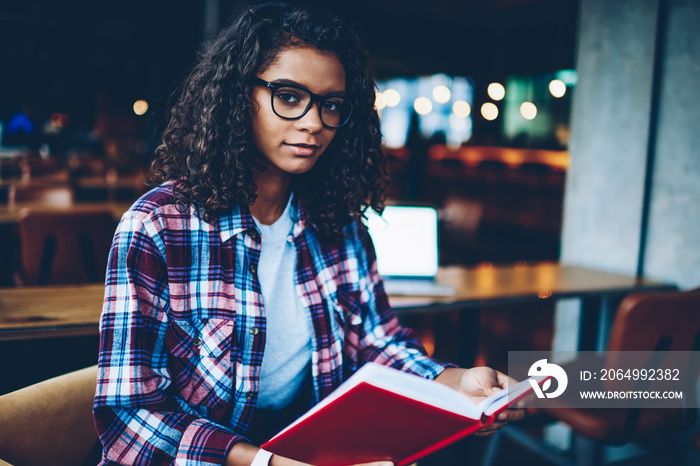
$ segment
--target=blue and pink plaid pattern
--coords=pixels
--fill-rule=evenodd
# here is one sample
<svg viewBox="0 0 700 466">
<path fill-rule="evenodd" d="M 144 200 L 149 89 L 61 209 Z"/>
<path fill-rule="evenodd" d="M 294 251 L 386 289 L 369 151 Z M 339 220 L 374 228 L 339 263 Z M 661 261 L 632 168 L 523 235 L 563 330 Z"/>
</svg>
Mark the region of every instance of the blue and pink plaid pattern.
<svg viewBox="0 0 700 466">
<path fill-rule="evenodd" d="M 261 363 L 265 348 L 266 326 L 259 282 L 256 275 L 261 243 L 248 208 L 239 208 L 209 224 L 174 203 L 171 185 L 166 184 L 147 193 L 124 215 L 117 230 L 110 255 L 100 332 L 99 375 L 94 409 L 96 425 L 104 447 L 102 464 L 136 464 L 221 465 L 231 444 L 244 440 L 255 410 Z M 316 403 L 333 391 L 341 382 L 369 360 L 432 379 L 447 366 L 428 358 L 414 332 L 400 326 L 391 309 L 376 269 L 374 249 L 366 229 L 359 220 L 346 227 L 346 238 L 341 248 L 322 245 L 306 223 L 303 209 L 294 206 L 295 225 L 290 238 L 297 250 L 296 288 L 312 321 L 314 330 L 312 360 L 313 396 Z"/>
</svg>

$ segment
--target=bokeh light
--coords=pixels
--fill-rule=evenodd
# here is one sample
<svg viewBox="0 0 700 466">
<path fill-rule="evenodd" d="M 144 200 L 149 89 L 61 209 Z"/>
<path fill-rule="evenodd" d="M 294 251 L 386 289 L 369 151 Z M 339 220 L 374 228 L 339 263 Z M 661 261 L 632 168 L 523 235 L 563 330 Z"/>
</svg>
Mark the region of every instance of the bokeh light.
<svg viewBox="0 0 700 466">
<path fill-rule="evenodd" d="M 376 92 L 375 104 L 375 108 L 378 110 L 382 110 L 386 105 L 383 93 L 378 91 L 379 92 Z"/>
<path fill-rule="evenodd" d="M 466 129 L 468 125 L 468 120 L 453 113 L 449 118 L 449 124 L 452 129 L 459 131 Z"/>
<path fill-rule="evenodd" d="M 433 106 L 429 98 L 425 97 L 417 97 L 414 102 L 414 108 L 417 113 L 421 115 L 425 115 L 429 114 L 432 110 Z"/>
<path fill-rule="evenodd" d="M 133 110 L 135 114 L 140 116 L 145 114 L 148 110 L 148 103 L 144 100 L 137 100 L 133 105 Z"/>
<path fill-rule="evenodd" d="M 459 117 L 466 118 L 471 113 L 471 109 L 469 104 L 463 100 L 457 100 L 453 105 L 453 113 Z"/>
<path fill-rule="evenodd" d="M 531 120 L 535 118 L 537 114 L 537 107 L 531 102 L 523 102 L 520 107 L 520 112 L 523 117 L 528 120 Z"/>
<path fill-rule="evenodd" d="M 384 103 L 388 107 L 394 107 L 400 103 L 401 97 L 398 91 L 394 89 L 388 89 L 383 92 Z"/>
<path fill-rule="evenodd" d="M 487 89 L 487 92 L 490 98 L 496 101 L 502 100 L 505 96 L 505 89 L 503 85 L 495 82 L 490 84 Z"/>
<path fill-rule="evenodd" d="M 481 110 L 481 114 L 483 118 L 489 121 L 495 120 L 498 116 L 499 112 L 497 107 L 494 103 L 487 102 L 482 105 Z"/>
<path fill-rule="evenodd" d="M 549 90 L 552 95 L 557 98 L 560 98 L 564 96 L 566 92 L 566 86 L 564 82 L 558 79 L 555 79 L 550 82 L 549 86 Z"/>
<path fill-rule="evenodd" d="M 443 85 L 437 85 L 433 90 L 432 94 L 435 101 L 443 104 L 448 102 L 451 98 L 451 92 L 449 88 Z"/>
<path fill-rule="evenodd" d="M 55 127 L 58 128 L 63 128 L 67 125 L 69 120 L 69 116 L 67 114 L 55 113 L 51 116 L 50 120 L 50 124 Z"/>
</svg>

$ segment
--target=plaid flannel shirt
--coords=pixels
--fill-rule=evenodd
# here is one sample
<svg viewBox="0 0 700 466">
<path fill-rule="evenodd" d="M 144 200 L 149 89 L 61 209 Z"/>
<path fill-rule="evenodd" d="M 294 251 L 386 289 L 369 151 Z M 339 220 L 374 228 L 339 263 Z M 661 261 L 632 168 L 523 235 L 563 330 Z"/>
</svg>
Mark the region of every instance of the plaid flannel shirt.
<svg viewBox="0 0 700 466">
<path fill-rule="evenodd" d="M 104 306 L 100 326 L 99 374 L 94 409 L 96 425 L 104 448 L 102 464 L 137 464 L 220 465 L 233 443 L 246 440 L 245 435 L 254 414 L 266 336 L 266 325 L 259 281 L 256 274 L 261 244 L 260 237 L 247 207 L 236 208 L 210 224 L 175 204 L 170 183 L 143 195 L 123 217 L 115 235 L 108 265 Z M 296 221 L 290 238 L 297 250 L 296 289 L 313 323 L 312 354 L 313 402 L 319 402 L 362 365 L 370 360 L 433 379 L 447 366 L 428 358 L 414 332 L 401 327 L 391 309 L 376 269 L 374 250 L 367 232 L 359 220 L 346 227 L 343 247 L 332 247 L 319 243 L 312 229 L 305 227 L 304 211 L 294 206 Z"/>
</svg>

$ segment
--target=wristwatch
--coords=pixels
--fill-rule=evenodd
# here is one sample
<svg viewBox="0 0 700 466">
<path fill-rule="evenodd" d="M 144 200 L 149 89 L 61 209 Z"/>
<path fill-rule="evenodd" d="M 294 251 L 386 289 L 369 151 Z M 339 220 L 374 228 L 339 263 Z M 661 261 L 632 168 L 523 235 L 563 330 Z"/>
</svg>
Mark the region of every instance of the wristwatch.
<svg viewBox="0 0 700 466">
<path fill-rule="evenodd" d="M 273 455 L 272 453 L 261 448 L 256 455 L 250 466 L 268 466 Z"/>
</svg>

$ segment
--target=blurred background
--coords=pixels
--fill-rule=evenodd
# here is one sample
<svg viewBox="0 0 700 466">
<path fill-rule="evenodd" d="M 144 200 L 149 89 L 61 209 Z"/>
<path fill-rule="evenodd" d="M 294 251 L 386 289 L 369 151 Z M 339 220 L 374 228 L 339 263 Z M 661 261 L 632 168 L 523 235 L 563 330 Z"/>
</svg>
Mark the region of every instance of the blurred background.
<svg viewBox="0 0 700 466">
<path fill-rule="evenodd" d="M 577 3 L 571 0 L 425 1 L 362 1 L 321 3 L 350 19 L 367 45 L 378 82 L 377 106 L 382 115 L 382 125 L 392 179 L 391 201 L 428 203 L 443 208 L 450 224 L 442 237 L 444 263 L 476 264 L 483 261 L 554 260 L 558 258 L 564 178 L 568 164 L 567 148 L 572 90 L 575 86 L 574 53 Z M 5 192 L 14 178 L 38 177 L 40 171 L 68 169 L 78 202 L 107 196 L 97 185 L 98 176 L 112 181 L 112 196 L 126 200 L 140 192 L 126 181 L 147 169 L 165 123 L 168 99 L 195 59 L 199 44 L 230 19 L 232 13 L 248 4 L 243 1 L 209 1 L 190 2 L 128 1 L 96 5 L 92 2 L 4 2 L 0 12 L 0 63 L 4 64 L 0 79 L 0 174 Z"/>
</svg>

